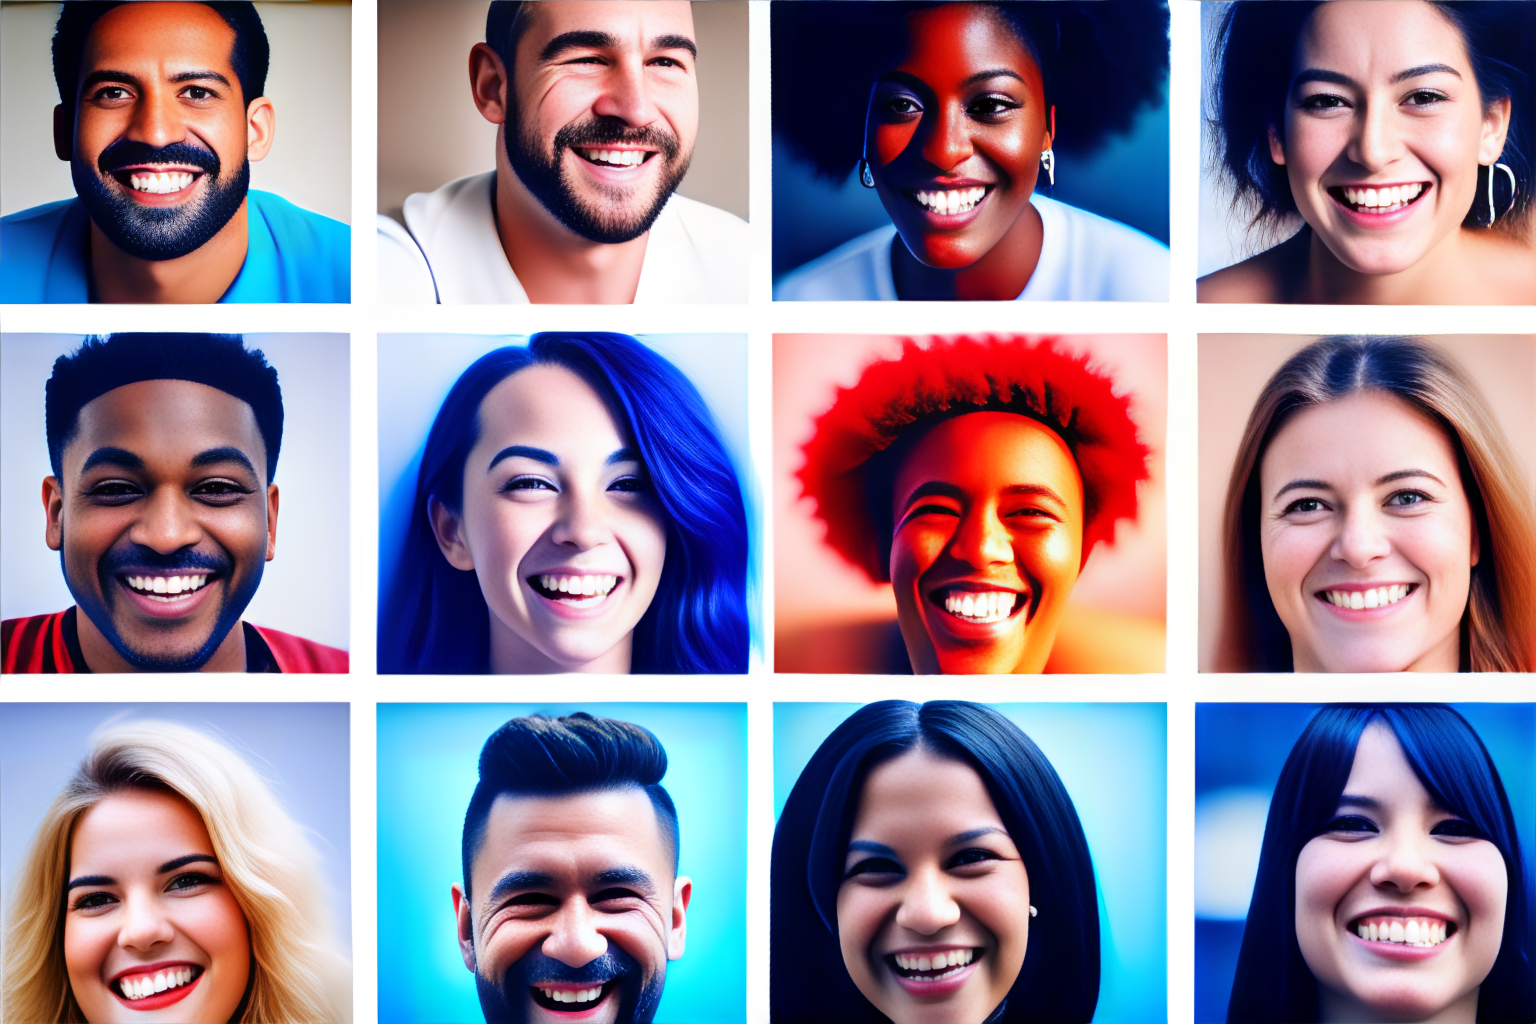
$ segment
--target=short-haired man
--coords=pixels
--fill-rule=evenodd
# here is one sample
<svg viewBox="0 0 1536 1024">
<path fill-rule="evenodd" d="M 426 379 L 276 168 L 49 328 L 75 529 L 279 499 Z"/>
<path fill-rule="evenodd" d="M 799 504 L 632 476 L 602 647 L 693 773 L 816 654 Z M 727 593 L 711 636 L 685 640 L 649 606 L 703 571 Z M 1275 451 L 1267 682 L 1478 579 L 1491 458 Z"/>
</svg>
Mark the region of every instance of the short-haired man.
<svg viewBox="0 0 1536 1024">
<path fill-rule="evenodd" d="M 653 1020 L 664 988 L 667 961 L 683 956 L 691 879 L 677 875 L 679 836 L 676 808 L 660 781 L 668 766 L 665 751 L 652 733 L 635 724 L 579 713 L 559 718 L 533 716 L 509 720 L 486 741 L 479 758 L 479 780 L 466 813 L 462 840 L 463 884 L 452 889 L 461 956 L 475 977 L 483 1013 L 488 1024 L 566 1020 L 575 1011 L 594 1024 L 642 1024 Z"/>
<path fill-rule="evenodd" d="M 347 672 L 348 653 L 240 620 L 261 580 L 264 564 L 275 556 L 278 489 L 273 482 L 282 435 L 283 409 L 277 374 L 260 351 L 247 349 L 239 337 L 195 334 L 120 334 L 86 340 L 78 350 L 57 360 L 46 390 L 46 430 L 52 473 L 42 484 L 48 546 L 60 552 L 64 577 L 77 605 L 62 612 L 10 620 L 0 626 L 0 666 L 6 672 L 115 672 L 154 671 Z"/>
<path fill-rule="evenodd" d="M 54 111 L 54 148 L 59 158 L 70 162 L 77 198 L 38 206 L 0 219 L 0 303 L 82 303 L 345 302 L 350 300 L 350 227 L 340 222 L 299 208 L 274 194 L 249 190 L 250 161 L 264 159 L 273 143 L 276 111 L 264 93 L 270 48 L 259 16 L 250 2 L 113 2 L 74 0 L 62 6 L 53 41 L 53 67 L 61 101 Z"/>
<path fill-rule="evenodd" d="M 698 125 L 697 51 L 690 4 L 679 0 L 593 0 L 554 2 L 491 2 L 484 43 L 474 45 L 469 60 L 471 95 L 482 117 L 498 125 L 494 172 L 458 179 L 431 193 L 415 193 L 404 202 L 405 226 L 379 216 L 380 296 L 399 302 L 514 303 L 745 302 L 748 228 L 738 217 L 676 194 L 692 156 Z"/>
</svg>

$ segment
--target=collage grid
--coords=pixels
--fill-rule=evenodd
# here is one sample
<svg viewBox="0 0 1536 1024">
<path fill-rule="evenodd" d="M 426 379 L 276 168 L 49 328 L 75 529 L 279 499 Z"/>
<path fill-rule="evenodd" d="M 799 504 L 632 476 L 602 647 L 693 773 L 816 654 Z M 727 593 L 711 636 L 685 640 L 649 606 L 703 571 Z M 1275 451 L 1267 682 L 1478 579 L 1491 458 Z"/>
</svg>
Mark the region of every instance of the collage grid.
<svg viewBox="0 0 1536 1024">
<path fill-rule="evenodd" d="M 1195 0 L 1171 0 L 1170 294 L 1168 303 L 820 303 L 771 301 L 772 223 L 769 13 L 768 0 L 749 0 L 750 94 L 749 301 L 742 305 L 645 307 L 529 306 L 398 307 L 381 300 L 375 282 L 376 153 L 379 119 L 378 10 L 366 0 L 352 5 L 352 303 L 338 306 L 6 306 L 0 309 L 7 334 L 156 330 L 335 333 L 350 337 L 349 552 L 351 673 L 345 676 L 269 677 L 258 687 L 228 678 L 6 676 L 0 683 L 0 702 L 340 702 L 351 706 L 351 939 L 355 1020 L 379 1018 L 378 905 L 389 897 L 378 869 L 378 724 L 383 706 L 416 702 L 531 704 L 557 691 L 561 703 L 733 701 L 746 704 L 746 1019 L 768 1020 L 769 859 L 775 818 L 774 709 L 778 703 L 954 698 L 988 702 L 1122 702 L 1167 705 L 1167 1020 L 1187 1023 L 1195 1015 L 1194 934 L 1195 725 L 1197 703 L 1372 701 L 1536 702 L 1533 676 L 1220 675 L 1199 673 L 1199 495 L 1199 336 L 1206 334 L 1536 334 L 1536 307 L 1201 306 L 1195 302 L 1201 144 L 1201 5 Z M 775 334 L 856 333 L 913 336 L 970 333 L 1140 333 L 1167 337 L 1167 647 L 1165 672 L 1139 676 L 1048 676 L 1034 679 L 898 677 L 776 674 L 773 669 L 775 568 L 772 391 Z M 384 334 L 528 334 L 543 330 L 599 330 L 638 334 L 718 333 L 746 336 L 747 429 L 752 469 L 760 612 L 749 673 L 743 677 L 563 677 L 558 683 L 513 677 L 380 677 L 375 670 L 379 532 L 379 421 L 380 336 Z"/>
</svg>

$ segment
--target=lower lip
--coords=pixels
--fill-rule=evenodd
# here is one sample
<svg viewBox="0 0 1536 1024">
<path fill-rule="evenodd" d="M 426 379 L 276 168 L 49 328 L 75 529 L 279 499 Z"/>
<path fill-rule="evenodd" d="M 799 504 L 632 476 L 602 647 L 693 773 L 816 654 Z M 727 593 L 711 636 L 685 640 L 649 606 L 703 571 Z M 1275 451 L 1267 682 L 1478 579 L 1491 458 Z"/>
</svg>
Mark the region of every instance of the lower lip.
<svg viewBox="0 0 1536 1024">
<path fill-rule="evenodd" d="M 587 1019 L 596 1015 L 609 999 L 613 998 L 613 990 L 611 989 L 598 999 L 577 1010 L 564 1010 L 552 1009 L 534 1001 L 534 1006 L 542 1012 L 558 1019 L 575 1021 Z"/>
<path fill-rule="evenodd" d="M 967 211 L 952 214 L 946 213 L 941 214 L 921 205 L 913 198 L 909 198 L 912 204 L 922 215 L 927 223 L 937 230 L 955 230 L 966 226 L 979 216 L 992 194 L 992 190 L 988 189 L 981 199 Z"/>
<path fill-rule="evenodd" d="M 601 180 L 614 183 L 628 183 L 648 172 L 649 168 L 661 159 L 659 153 L 652 155 L 637 165 L 620 166 L 595 162 L 587 159 L 573 150 L 572 155 L 587 171 Z"/>
<path fill-rule="evenodd" d="M 1314 596 L 1315 600 L 1328 612 L 1346 622 L 1369 622 L 1384 618 L 1402 609 L 1417 597 L 1420 588 L 1415 587 L 1410 593 L 1395 603 L 1384 606 L 1357 609 L 1340 607 L 1331 603 L 1325 598 Z"/>
<path fill-rule="evenodd" d="M 1352 208 L 1329 193 L 1329 197 L 1350 223 L 1363 228 L 1372 229 L 1384 229 L 1396 226 L 1408 218 L 1430 193 L 1431 189 L 1427 187 L 1416 199 L 1397 210 L 1390 213 L 1362 213 Z"/>
<path fill-rule="evenodd" d="M 117 583 L 121 590 L 127 594 L 134 607 L 145 617 L 163 620 L 179 620 L 194 614 L 208 598 L 209 592 L 220 583 L 218 578 L 211 579 L 197 590 L 176 595 L 176 600 L 168 601 L 157 600 L 128 586 L 119 579 Z"/>
<path fill-rule="evenodd" d="M 120 1003 L 130 1009 L 143 1012 L 154 1011 L 175 1004 L 189 995 L 200 982 L 206 972 L 202 972 L 188 984 L 137 1000 L 129 1000 L 120 995 L 115 988 L 110 990 Z"/>
<path fill-rule="evenodd" d="M 1433 947 L 1420 947 L 1403 944 L 1368 940 L 1360 938 L 1356 932 L 1346 931 L 1346 935 L 1363 950 L 1373 955 L 1386 959 L 1413 962 L 1425 960 L 1437 955 L 1456 937 L 1454 933 L 1443 942 Z"/>
<path fill-rule="evenodd" d="M 892 969 L 892 975 L 905 992 L 916 997 L 940 998 L 950 996 L 959 990 L 975 971 L 979 965 L 979 961 L 960 968 L 958 972 L 938 981 L 918 981 L 904 976 Z"/>
<path fill-rule="evenodd" d="M 206 175 L 199 174 L 186 186 L 174 192 L 162 193 L 143 192 L 117 181 L 120 189 L 138 203 L 148 206 L 170 206 L 184 202 Z"/>
<path fill-rule="evenodd" d="M 927 602 L 929 621 L 937 623 L 948 633 L 961 640 L 985 640 L 994 639 L 1010 632 L 1023 625 L 1028 613 L 1029 594 L 1017 594 L 1013 611 L 1007 617 L 991 622 L 975 622 L 953 614 L 931 601 Z"/>
<path fill-rule="evenodd" d="M 574 607 L 563 601 L 552 599 L 541 592 L 530 587 L 538 601 L 555 615 L 572 620 L 579 620 L 595 618 L 603 615 L 614 602 L 615 597 L 628 581 L 621 579 L 602 601 L 588 607 Z"/>
</svg>

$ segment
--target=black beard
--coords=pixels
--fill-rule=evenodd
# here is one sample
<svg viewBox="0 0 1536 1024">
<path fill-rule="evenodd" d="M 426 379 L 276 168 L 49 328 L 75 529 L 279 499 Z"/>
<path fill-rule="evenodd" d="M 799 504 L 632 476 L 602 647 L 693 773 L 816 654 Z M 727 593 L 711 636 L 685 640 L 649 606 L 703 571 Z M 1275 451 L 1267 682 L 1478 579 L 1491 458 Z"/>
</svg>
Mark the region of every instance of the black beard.
<svg viewBox="0 0 1536 1024">
<path fill-rule="evenodd" d="M 614 981 L 618 1000 L 617 1024 L 650 1024 L 656 1014 L 664 986 L 664 968 L 647 982 L 639 963 L 626 952 L 610 943 L 608 951 L 580 968 L 572 968 L 534 948 L 508 968 L 499 986 L 487 979 L 477 970 L 474 978 L 486 1024 L 526 1024 L 528 1008 L 532 1000 L 531 989 L 540 982 L 561 982 L 575 984 L 602 984 Z"/>
<path fill-rule="evenodd" d="M 243 159 L 238 167 L 223 175 L 218 155 L 201 147 L 177 142 L 159 149 L 140 142 L 119 139 L 101 152 L 94 170 L 77 155 L 71 162 L 72 181 L 92 220 L 115 246 L 132 256 L 153 262 L 180 258 L 202 247 L 230 221 L 246 198 L 249 186 L 249 162 Z M 145 207 L 124 195 L 106 180 L 121 168 L 143 163 L 186 164 L 201 168 L 208 183 L 204 194 L 174 207 Z"/>
<path fill-rule="evenodd" d="M 523 129 L 516 111 L 504 127 L 504 145 L 510 164 L 520 181 L 550 213 L 572 232 L 594 242 L 611 245 L 630 241 L 648 231 L 689 168 L 692 152 L 680 155 L 680 144 L 675 135 L 650 126 L 632 129 L 616 118 L 600 118 L 565 125 L 554 136 L 552 157 L 546 160 L 541 140 Z M 593 147 L 611 146 L 619 144 L 639 144 L 655 146 L 660 151 L 649 160 L 665 159 L 664 177 L 651 204 L 645 210 L 625 218 L 601 206 L 590 205 L 578 197 L 562 167 L 563 152 L 576 146 Z M 628 189 L 599 188 L 616 206 L 630 197 Z"/>
<path fill-rule="evenodd" d="M 264 566 L 259 560 L 244 580 L 235 581 L 230 560 L 188 552 L 178 552 L 167 556 L 135 544 L 125 550 L 108 552 L 98 564 L 99 602 L 96 594 L 82 593 L 70 579 L 63 561 L 64 546 L 61 542 L 61 567 L 65 568 L 65 580 L 77 604 L 121 657 L 142 672 L 183 672 L 199 670 L 210 659 L 239 620 L 259 586 Z M 225 598 L 213 630 L 200 648 L 190 654 L 176 658 L 161 658 L 130 648 L 117 631 L 112 615 L 119 569 L 133 566 L 171 571 L 204 569 L 217 574 L 225 585 Z"/>
</svg>

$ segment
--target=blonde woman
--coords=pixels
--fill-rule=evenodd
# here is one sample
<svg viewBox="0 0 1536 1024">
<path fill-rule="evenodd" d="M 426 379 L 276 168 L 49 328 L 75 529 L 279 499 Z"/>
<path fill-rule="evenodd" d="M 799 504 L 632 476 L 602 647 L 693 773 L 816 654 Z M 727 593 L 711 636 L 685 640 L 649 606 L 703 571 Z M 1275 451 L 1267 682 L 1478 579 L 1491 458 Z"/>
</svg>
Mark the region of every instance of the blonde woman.
<svg viewBox="0 0 1536 1024">
<path fill-rule="evenodd" d="M 195 730 L 164 722 L 139 721 L 99 733 L 88 756 L 49 808 L 17 876 L 7 927 L 0 1019 L 29 1022 L 97 1022 L 135 1020 L 219 1022 L 345 1022 L 350 1020 L 350 967 L 333 938 L 313 851 L 299 828 L 250 765 L 224 745 Z"/>
</svg>

